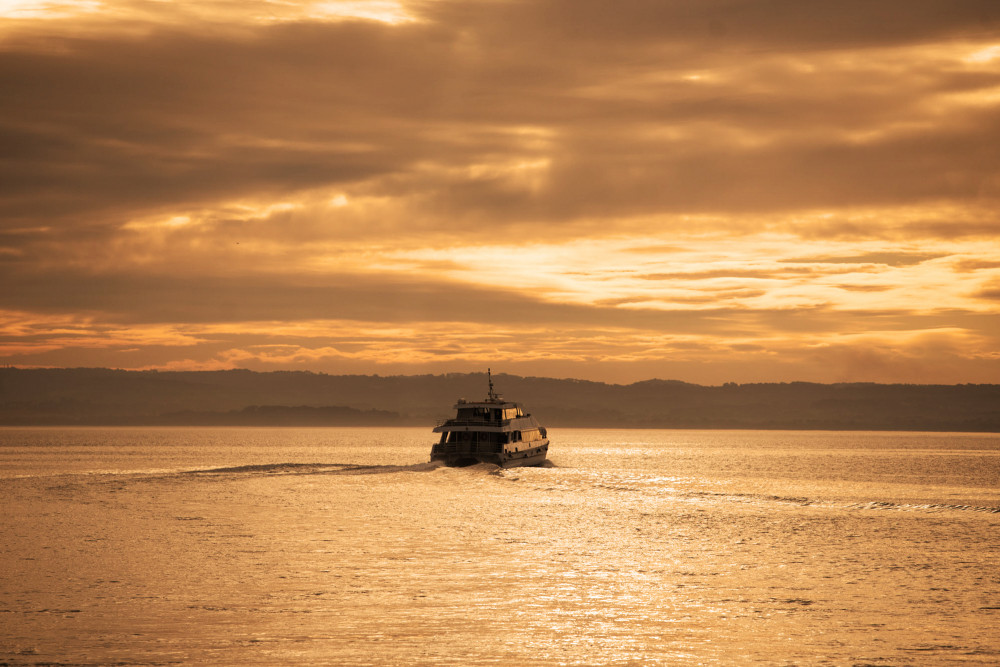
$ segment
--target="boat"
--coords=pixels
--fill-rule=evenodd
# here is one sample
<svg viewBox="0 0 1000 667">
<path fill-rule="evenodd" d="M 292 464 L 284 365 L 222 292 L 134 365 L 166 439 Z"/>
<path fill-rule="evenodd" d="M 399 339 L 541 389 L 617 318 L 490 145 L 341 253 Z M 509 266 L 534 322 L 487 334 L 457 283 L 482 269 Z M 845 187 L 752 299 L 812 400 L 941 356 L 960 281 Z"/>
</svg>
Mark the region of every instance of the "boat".
<svg viewBox="0 0 1000 667">
<path fill-rule="evenodd" d="M 549 445 L 546 429 L 529 413 L 525 413 L 517 403 L 505 400 L 495 392 L 491 372 L 488 368 L 488 395 L 484 401 L 470 401 L 460 398 L 455 405 L 456 416 L 438 423 L 432 432 L 441 434 L 439 442 L 433 445 L 431 451 L 431 461 L 442 461 L 449 466 L 459 466 L 480 463 L 494 463 L 504 468 L 524 466 L 538 466 L 545 462 Z"/>
</svg>

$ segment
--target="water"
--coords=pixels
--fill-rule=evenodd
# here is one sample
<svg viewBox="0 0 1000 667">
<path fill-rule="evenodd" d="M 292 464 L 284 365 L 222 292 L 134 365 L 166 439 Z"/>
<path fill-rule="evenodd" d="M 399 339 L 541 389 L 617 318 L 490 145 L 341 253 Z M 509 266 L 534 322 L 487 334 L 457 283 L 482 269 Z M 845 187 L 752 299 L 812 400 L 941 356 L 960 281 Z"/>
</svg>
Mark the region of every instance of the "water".
<svg viewBox="0 0 1000 667">
<path fill-rule="evenodd" d="M 432 437 L 428 429 L 0 429 L 0 535 L 0 663 L 19 665 L 307 664 L 356 665 L 411 664 L 819 664 L 842 665 L 998 664 L 1000 648 L 1000 436 L 968 434 L 588 430 L 550 429 L 552 467 L 500 470 L 488 464 L 455 470 L 426 463 Z"/>
</svg>

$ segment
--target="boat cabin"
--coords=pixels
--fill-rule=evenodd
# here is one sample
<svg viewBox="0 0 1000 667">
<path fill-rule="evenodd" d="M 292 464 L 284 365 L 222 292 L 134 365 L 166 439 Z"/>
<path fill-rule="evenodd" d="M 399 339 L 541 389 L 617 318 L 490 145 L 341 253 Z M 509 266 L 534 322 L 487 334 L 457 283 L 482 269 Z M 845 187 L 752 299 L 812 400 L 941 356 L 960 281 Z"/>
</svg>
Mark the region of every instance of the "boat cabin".
<svg viewBox="0 0 1000 667">
<path fill-rule="evenodd" d="M 492 402 L 486 403 L 468 403 L 461 400 L 455 405 L 456 413 L 455 421 L 471 421 L 497 423 L 525 416 L 520 407 L 514 403 L 503 403 L 499 405 Z"/>
</svg>

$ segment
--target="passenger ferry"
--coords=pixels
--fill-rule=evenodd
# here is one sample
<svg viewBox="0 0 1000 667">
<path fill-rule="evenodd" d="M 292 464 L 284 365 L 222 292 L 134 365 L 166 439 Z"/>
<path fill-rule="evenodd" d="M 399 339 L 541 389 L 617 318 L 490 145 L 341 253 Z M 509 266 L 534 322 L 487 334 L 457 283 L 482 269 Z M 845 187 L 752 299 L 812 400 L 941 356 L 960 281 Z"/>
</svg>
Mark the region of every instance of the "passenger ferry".
<svg viewBox="0 0 1000 667">
<path fill-rule="evenodd" d="M 506 401 L 495 392 L 490 369 L 488 369 L 489 390 L 486 400 L 475 402 L 459 399 L 455 406 L 456 416 L 438 424 L 432 431 L 441 434 L 440 441 L 432 446 L 431 461 L 442 461 L 449 465 L 459 466 L 483 462 L 494 463 L 502 467 L 537 466 L 545 461 L 549 444 L 546 431 L 530 414 L 524 413 L 517 403 Z"/>
</svg>

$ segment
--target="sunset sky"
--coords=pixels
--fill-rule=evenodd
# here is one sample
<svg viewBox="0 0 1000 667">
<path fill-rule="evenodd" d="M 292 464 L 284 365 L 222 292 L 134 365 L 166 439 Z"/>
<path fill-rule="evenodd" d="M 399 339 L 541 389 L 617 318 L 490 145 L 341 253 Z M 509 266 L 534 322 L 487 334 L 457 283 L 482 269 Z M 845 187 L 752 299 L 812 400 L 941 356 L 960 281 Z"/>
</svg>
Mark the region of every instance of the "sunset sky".
<svg viewBox="0 0 1000 667">
<path fill-rule="evenodd" d="M 495 371 L 618 382 L 660 378 L 710 384 L 763 381 L 1000 382 L 1000 3 L 995 0 L 523 0 L 338 2 L 101 0 L 46 2 L 0 0 L 0 362 L 21 367 L 103 366 L 130 369 L 255 369 L 378 374 Z"/>
</svg>

